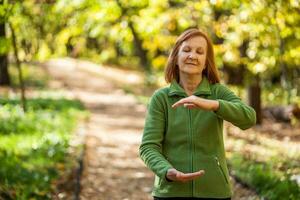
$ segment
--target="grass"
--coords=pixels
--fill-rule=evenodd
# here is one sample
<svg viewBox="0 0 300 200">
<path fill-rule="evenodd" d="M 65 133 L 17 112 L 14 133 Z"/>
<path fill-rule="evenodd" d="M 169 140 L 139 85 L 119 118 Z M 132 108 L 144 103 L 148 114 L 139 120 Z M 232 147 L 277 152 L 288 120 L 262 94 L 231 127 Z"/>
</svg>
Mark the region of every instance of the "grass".
<svg viewBox="0 0 300 200">
<path fill-rule="evenodd" d="M 273 138 L 271 134 L 267 134 L 259 131 L 256 128 L 243 131 L 229 124 L 225 126 L 228 135 L 226 138 L 227 159 L 231 173 L 234 177 L 251 187 L 255 189 L 259 196 L 269 200 L 287 199 L 292 200 L 300 199 L 300 153 L 297 141 L 281 140 Z"/>
<path fill-rule="evenodd" d="M 19 105 L 19 100 L 15 99 L 0 99 L 0 161 L 1 165 L 0 170 L 0 198 L 7 199 L 27 200 L 28 199 L 52 199 L 51 195 L 56 186 L 54 183 L 61 175 L 63 169 L 72 167 L 72 158 L 69 154 L 70 142 L 72 138 L 72 132 L 79 120 L 88 116 L 80 102 L 66 99 L 46 99 L 38 98 L 28 100 L 28 112 L 24 113 Z"/>
<path fill-rule="evenodd" d="M 250 159 L 241 154 L 236 153 L 230 158 L 228 162 L 231 169 L 231 173 L 253 188 L 255 188 L 258 194 L 263 197 L 270 200 L 279 200 L 284 199 L 295 200 L 300 199 L 300 187 L 295 180 L 292 179 L 294 173 L 299 173 L 299 157 L 297 162 L 289 162 L 293 160 L 280 160 L 283 159 L 277 156 L 270 159 L 266 162 L 259 162 L 254 158 Z"/>
</svg>

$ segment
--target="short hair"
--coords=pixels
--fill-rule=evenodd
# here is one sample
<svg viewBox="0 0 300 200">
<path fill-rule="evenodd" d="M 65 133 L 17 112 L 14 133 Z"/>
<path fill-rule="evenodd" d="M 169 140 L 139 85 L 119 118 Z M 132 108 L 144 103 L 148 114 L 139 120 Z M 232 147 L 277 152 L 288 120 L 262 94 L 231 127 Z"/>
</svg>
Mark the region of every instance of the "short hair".
<svg viewBox="0 0 300 200">
<path fill-rule="evenodd" d="M 207 35 L 206 33 L 202 31 L 197 28 L 190 28 L 186 30 L 177 38 L 177 39 L 175 44 L 168 58 L 168 59 L 165 70 L 165 79 L 167 83 L 171 83 L 174 79 L 178 82 L 179 82 L 179 68 L 177 64 L 176 65 L 178 58 L 178 54 L 180 47 L 184 41 L 196 36 L 200 36 L 204 38 L 206 40 L 207 44 L 207 50 L 206 61 L 205 66 L 206 66 L 202 73 L 203 75 L 207 77 L 208 81 L 213 84 L 215 83 L 219 83 L 220 79 L 218 71 L 215 65 L 215 60 L 214 55 L 213 44 L 211 40 Z"/>
</svg>

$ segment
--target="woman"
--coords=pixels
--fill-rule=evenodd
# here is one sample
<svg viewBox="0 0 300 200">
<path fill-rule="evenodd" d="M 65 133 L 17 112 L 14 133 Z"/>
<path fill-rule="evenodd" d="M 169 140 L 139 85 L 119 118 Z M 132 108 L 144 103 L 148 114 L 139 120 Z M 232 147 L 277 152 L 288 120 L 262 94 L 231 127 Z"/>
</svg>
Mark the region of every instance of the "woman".
<svg viewBox="0 0 300 200">
<path fill-rule="evenodd" d="M 165 79 L 171 85 L 155 91 L 150 100 L 140 150 L 140 156 L 145 163 L 155 174 L 154 187 L 152 193 L 155 199 L 230 199 L 232 194 L 226 162 L 223 138 L 223 119 L 244 130 L 256 124 L 256 115 L 254 110 L 245 104 L 232 92 L 225 86 L 221 84 L 217 69 L 214 60 L 214 54 L 212 42 L 205 33 L 197 29 L 193 28 L 185 31 L 178 38 L 168 60 L 165 73 Z"/>
</svg>

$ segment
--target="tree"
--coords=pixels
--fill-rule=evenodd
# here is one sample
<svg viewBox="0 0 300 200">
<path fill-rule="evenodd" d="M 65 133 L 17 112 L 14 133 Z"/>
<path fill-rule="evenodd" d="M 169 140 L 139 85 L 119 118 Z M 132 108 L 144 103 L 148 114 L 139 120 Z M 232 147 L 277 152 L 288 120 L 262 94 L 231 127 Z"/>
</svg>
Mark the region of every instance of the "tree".
<svg viewBox="0 0 300 200">
<path fill-rule="evenodd" d="M 136 51 L 136 55 L 139 56 L 141 63 L 142 67 L 147 71 L 150 71 L 150 62 L 147 56 L 147 50 L 142 47 L 143 42 L 139 35 L 131 18 L 132 18 L 131 14 L 132 15 L 139 11 L 142 8 L 134 7 L 132 8 L 124 6 L 119 0 L 116 0 L 116 2 L 121 10 L 121 14 L 120 18 L 125 18 L 125 20 L 127 19 L 128 26 L 132 34 Z"/>
<path fill-rule="evenodd" d="M 286 94 L 286 104 L 290 103 L 293 90 L 299 87 L 299 79 L 295 78 L 298 71 L 296 66 L 300 64 L 298 50 L 300 42 L 299 31 L 300 18 L 299 13 L 299 4 L 290 2 L 290 4 L 280 0 L 273 1 L 269 0 L 265 0 L 257 2 L 249 1 L 239 1 L 217 0 L 214 6 L 219 20 L 215 22 L 215 31 L 219 38 L 217 48 L 217 60 L 222 57 L 223 67 L 229 72 L 233 71 L 240 72 L 234 76 L 244 77 L 242 84 L 248 87 L 248 97 L 250 105 L 256 109 L 258 122 L 261 122 L 261 99 L 262 88 L 266 89 L 274 86 L 273 78 L 279 76 L 281 80 L 278 86 L 282 88 L 282 94 Z"/>
<path fill-rule="evenodd" d="M 12 38 L 12 42 L 14 51 L 15 61 L 16 59 L 16 64 L 18 71 L 18 76 L 20 84 L 21 92 L 21 102 L 24 113 L 25 112 L 27 111 L 26 99 L 25 90 L 25 85 L 23 79 L 23 75 L 21 65 L 21 63 L 19 59 L 18 53 L 18 49 L 16 41 L 17 41 L 14 28 L 12 24 L 10 22 L 9 25 L 11 30 Z"/>
<path fill-rule="evenodd" d="M 3 46 L 1 47 L 0 48 L 0 85 L 5 86 L 9 86 L 10 84 L 10 77 L 8 71 L 8 62 L 7 55 L 8 53 L 6 33 L 6 23 L 5 25 L 6 19 L 6 13 L 4 12 L 0 12 L 1 19 L 0 22 L 0 46 Z M 0 0 L 0 10 L 5 10 L 4 0 Z"/>
</svg>

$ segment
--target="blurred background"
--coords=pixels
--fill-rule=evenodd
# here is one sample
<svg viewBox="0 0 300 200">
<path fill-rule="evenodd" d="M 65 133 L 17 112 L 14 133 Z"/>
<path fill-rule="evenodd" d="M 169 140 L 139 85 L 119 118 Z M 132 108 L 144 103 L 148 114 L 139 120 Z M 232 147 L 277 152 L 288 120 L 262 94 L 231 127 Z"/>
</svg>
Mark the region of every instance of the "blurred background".
<svg viewBox="0 0 300 200">
<path fill-rule="evenodd" d="M 168 56 L 178 35 L 190 27 L 197 27 L 207 32 L 213 40 L 217 66 L 220 72 L 222 83 L 226 84 L 239 96 L 257 111 L 257 126 L 243 132 L 230 124 L 225 124 L 225 139 L 228 161 L 236 194 L 235 199 L 300 199 L 300 0 L 207 0 L 195 1 L 171 0 L 0 0 L 0 199 L 67 199 L 71 198 L 110 199 L 150 199 L 152 175 L 139 160 L 136 152 L 143 127 L 144 116 L 149 98 L 155 89 L 167 85 L 164 81 L 164 69 Z M 120 130 L 126 130 L 134 135 L 131 155 L 139 167 L 127 173 L 133 173 L 131 182 L 136 183 L 129 191 L 116 194 L 111 189 L 112 184 L 118 192 L 118 180 L 109 185 L 104 179 L 92 192 L 85 189 L 85 185 L 93 184 L 87 180 L 83 180 L 81 174 L 99 179 L 104 176 L 104 172 L 97 172 L 92 175 L 88 169 L 100 169 L 87 159 L 88 152 L 100 146 L 105 146 L 102 141 L 118 137 Z M 118 154 L 110 154 L 109 148 L 101 153 L 113 159 L 123 159 L 122 169 L 130 169 L 124 158 L 119 157 L 122 147 L 115 145 Z M 84 132 L 93 133 L 97 129 L 111 132 L 94 138 L 95 143 L 88 143 L 91 134 L 81 134 Z M 110 162 L 91 157 L 95 163 L 106 165 Z M 121 170 L 116 170 L 111 176 L 118 174 Z"/>
</svg>

